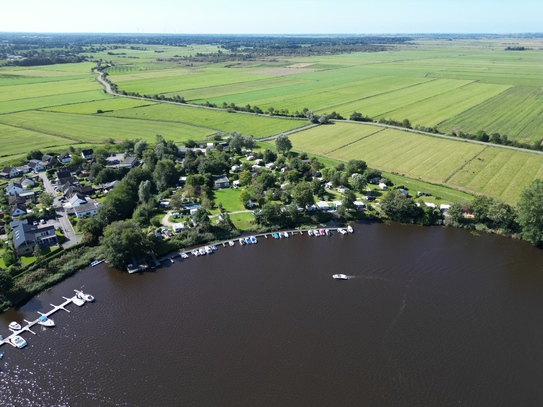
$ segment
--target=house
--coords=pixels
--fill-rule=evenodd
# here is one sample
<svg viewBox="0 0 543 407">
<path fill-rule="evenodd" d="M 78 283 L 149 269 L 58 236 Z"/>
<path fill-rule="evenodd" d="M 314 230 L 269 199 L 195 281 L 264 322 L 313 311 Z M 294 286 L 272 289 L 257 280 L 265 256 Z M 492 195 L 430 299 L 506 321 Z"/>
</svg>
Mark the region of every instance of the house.
<svg viewBox="0 0 543 407">
<path fill-rule="evenodd" d="M 16 195 L 10 195 L 8 198 L 8 205 L 11 206 L 18 204 L 26 204 L 26 199 L 18 194 L 14 194 Z"/>
<path fill-rule="evenodd" d="M 92 200 L 88 200 L 88 202 L 81 204 L 77 206 L 73 207 L 75 215 L 78 218 L 84 218 L 95 215 L 98 213 L 99 204 L 96 201 Z"/>
<path fill-rule="evenodd" d="M 46 154 L 42 157 L 42 159 L 40 163 L 47 168 L 51 168 L 55 161 L 55 159 L 53 156 Z"/>
<path fill-rule="evenodd" d="M 216 189 L 220 189 L 229 188 L 230 186 L 230 182 L 229 180 L 225 175 L 214 180 L 214 188 Z"/>
<path fill-rule="evenodd" d="M 15 168 L 19 171 L 20 174 L 26 174 L 30 172 L 31 170 L 31 168 L 27 165 L 23 165 Z"/>
<path fill-rule="evenodd" d="M 124 159 L 119 165 L 119 167 L 132 168 L 136 166 L 137 162 L 137 157 L 129 156 L 128 156 L 124 158 Z"/>
<path fill-rule="evenodd" d="M 33 172 L 37 173 L 46 169 L 46 167 L 43 162 L 42 162 L 39 160 L 30 160 L 28 164 L 29 167 Z"/>
<path fill-rule="evenodd" d="M 353 203 L 355 206 L 357 210 L 364 210 L 366 207 L 365 203 L 364 203 L 360 201 L 354 201 Z"/>
<path fill-rule="evenodd" d="M 379 184 L 380 179 L 379 177 L 375 177 L 370 179 L 369 178 L 368 183 L 373 184 Z"/>
<path fill-rule="evenodd" d="M 446 212 L 450 209 L 451 205 L 445 204 L 441 204 L 440 207 L 440 211 L 442 212 Z"/>
<path fill-rule="evenodd" d="M 402 188 L 399 189 L 399 190 L 401 194 L 405 196 L 406 197 L 408 197 L 409 194 L 407 190 Z"/>
<path fill-rule="evenodd" d="M 388 186 L 384 183 L 380 182 L 379 185 L 379 187 L 383 190 L 387 190 L 388 188 Z"/>
<path fill-rule="evenodd" d="M 16 217 L 27 214 L 27 211 L 26 204 L 16 203 L 15 205 L 11 206 L 10 214 L 12 217 Z"/>
<path fill-rule="evenodd" d="M 78 194 L 74 194 L 68 201 L 68 204 L 73 208 L 75 208 L 79 206 L 87 203 L 87 201 L 84 196 Z"/>
<path fill-rule="evenodd" d="M 70 163 L 72 159 L 70 154 L 66 153 L 64 153 L 57 156 L 57 160 L 61 163 L 64 164 Z"/>
<path fill-rule="evenodd" d="M 93 149 L 82 149 L 81 151 L 81 155 L 83 159 L 87 160 L 92 159 Z"/>
<path fill-rule="evenodd" d="M 14 167 L 11 167 L 7 166 L 9 167 L 4 167 L 0 175 L 1 176 L 5 178 L 12 178 L 16 177 L 20 175 L 20 173 L 18 169 Z"/>
<path fill-rule="evenodd" d="M 24 190 L 23 186 L 18 182 L 11 182 L 6 188 L 6 193 L 9 195 L 14 195 L 22 193 Z"/>
<path fill-rule="evenodd" d="M 316 206 L 319 210 L 324 212 L 330 210 L 330 207 L 328 203 L 324 201 L 318 201 L 316 204 Z"/>
<path fill-rule="evenodd" d="M 40 225 L 29 225 L 27 219 L 19 221 L 13 221 L 9 224 L 12 230 L 13 240 L 13 244 L 15 251 L 19 256 L 32 253 L 37 244 L 40 248 L 57 245 L 58 241 L 55 232 L 54 226 L 51 225 L 40 227 Z"/>
<path fill-rule="evenodd" d="M 108 192 L 114 189 L 115 187 L 120 181 L 116 180 L 105 184 L 103 184 L 103 188 L 104 192 Z"/>
<path fill-rule="evenodd" d="M 20 181 L 20 182 L 24 189 L 33 188 L 35 185 L 36 187 L 36 182 L 31 178 L 27 177 L 23 177 Z"/>
</svg>

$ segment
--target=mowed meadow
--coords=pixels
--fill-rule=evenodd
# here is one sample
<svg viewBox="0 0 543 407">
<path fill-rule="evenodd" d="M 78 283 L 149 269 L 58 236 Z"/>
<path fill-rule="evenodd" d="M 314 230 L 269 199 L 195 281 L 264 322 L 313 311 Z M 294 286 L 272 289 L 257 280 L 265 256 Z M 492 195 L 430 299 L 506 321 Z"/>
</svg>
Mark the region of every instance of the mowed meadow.
<svg viewBox="0 0 543 407">
<path fill-rule="evenodd" d="M 289 136 L 296 150 L 312 153 L 342 161 L 357 159 L 365 160 L 369 166 L 411 178 L 418 179 L 447 186 L 472 193 L 480 193 L 499 198 L 514 205 L 520 193 L 532 180 L 543 177 L 543 155 L 536 152 L 520 151 L 491 145 L 435 136 L 430 136 L 372 125 L 355 123 L 335 123 L 298 132 Z"/>
</svg>

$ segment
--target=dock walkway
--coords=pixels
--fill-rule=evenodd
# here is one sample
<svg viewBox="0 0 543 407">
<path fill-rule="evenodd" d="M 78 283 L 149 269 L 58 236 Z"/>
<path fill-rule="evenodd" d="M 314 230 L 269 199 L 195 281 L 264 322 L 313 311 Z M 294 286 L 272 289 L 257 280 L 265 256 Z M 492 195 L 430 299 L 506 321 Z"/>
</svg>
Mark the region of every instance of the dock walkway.
<svg viewBox="0 0 543 407">
<path fill-rule="evenodd" d="M 25 332 L 29 332 L 35 335 L 36 333 L 31 330 L 34 325 L 38 324 L 39 316 L 36 320 L 32 321 L 25 321 L 26 325 L 22 326 L 20 330 L 14 331 L 12 330 L 13 333 L 7 337 L 0 340 L 0 347 L 5 344 L 9 344 L 16 348 L 16 346 L 11 343 L 11 339 L 15 336 L 20 335 Z M 78 300 L 76 296 L 69 298 L 63 297 L 66 301 L 59 305 L 49 304 L 54 308 L 46 313 L 40 313 L 40 316 L 44 316 L 48 317 L 53 314 L 60 310 L 63 310 L 67 312 L 71 312 L 65 307 L 75 301 L 74 300 Z"/>
</svg>

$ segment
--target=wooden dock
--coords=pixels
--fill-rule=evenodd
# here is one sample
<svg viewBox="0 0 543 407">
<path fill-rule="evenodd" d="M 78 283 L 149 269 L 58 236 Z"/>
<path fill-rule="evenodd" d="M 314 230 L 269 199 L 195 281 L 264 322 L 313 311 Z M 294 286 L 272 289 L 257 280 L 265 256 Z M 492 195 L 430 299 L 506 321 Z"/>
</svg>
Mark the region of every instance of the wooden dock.
<svg viewBox="0 0 543 407">
<path fill-rule="evenodd" d="M 25 332 L 29 332 L 35 335 L 36 333 L 30 329 L 34 326 L 38 324 L 39 316 L 36 320 L 32 321 L 25 321 L 26 325 L 22 326 L 20 330 L 15 331 L 10 329 L 13 333 L 4 339 L 0 340 L 0 347 L 5 344 L 7 344 L 17 347 L 11 343 L 10 339 L 15 336 L 19 335 Z M 53 309 L 46 313 L 39 313 L 41 317 L 42 315 L 48 317 L 53 314 L 60 310 L 63 310 L 67 312 L 71 312 L 65 307 L 75 301 L 73 300 L 78 298 L 74 296 L 70 298 L 62 297 L 66 300 L 62 304 L 58 305 L 50 304 L 53 308 Z"/>
</svg>

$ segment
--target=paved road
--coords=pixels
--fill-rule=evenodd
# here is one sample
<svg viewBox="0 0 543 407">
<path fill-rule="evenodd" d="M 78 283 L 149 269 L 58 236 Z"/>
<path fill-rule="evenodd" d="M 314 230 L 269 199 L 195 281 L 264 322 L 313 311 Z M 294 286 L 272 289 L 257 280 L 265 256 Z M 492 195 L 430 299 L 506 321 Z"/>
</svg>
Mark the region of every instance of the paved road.
<svg viewBox="0 0 543 407">
<path fill-rule="evenodd" d="M 79 243 L 83 237 L 76 235 L 71 224 L 68 219 L 65 209 L 62 207 L 62 203 L 56 195 L 53 185 L 47 177 L 45 172 L 40 172 L 39 175 L 43 182 L 46 192 L 53 194 L 55 198 L 53 206 L 55 207 L 55 219 L 48 220 L 46 224 L 53 224 L 56 228 L 60 228 L 63 232 L 67 240 L 62 244 L 64 249 Z"/>
</svg>

